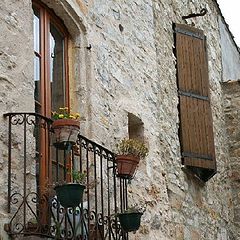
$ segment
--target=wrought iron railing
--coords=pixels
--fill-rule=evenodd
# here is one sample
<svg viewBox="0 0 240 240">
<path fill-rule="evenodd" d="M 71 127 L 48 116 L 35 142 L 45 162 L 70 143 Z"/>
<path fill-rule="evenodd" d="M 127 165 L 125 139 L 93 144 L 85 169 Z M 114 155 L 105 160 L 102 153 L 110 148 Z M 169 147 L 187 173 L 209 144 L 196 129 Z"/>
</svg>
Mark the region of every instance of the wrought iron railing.
<svg viewBox="0 0 240 240">
<path fill-rule="evenodd" d="M 75 145 L 67 149 L 61 149 L 55 148 L 51 138 L 52 132 L 51 128 L 52 120 L 35 113 L 8 113 L 4 115 L 8 120 L 8 203 L 9 223 L 5 225 L 5 229 L 10 236 L 21 235 L 25 236 L 30 235 L 37 235 L 44 237 L 57 239 L 108 240 L 128 239 L 128 235 L 120 227 L 116 214 L 127 208 L 127 179 L 116 178 L 116 166 L 114 153 L 79 134 Z M 67 181 L 70 179 L 68 169 L 73 166 L 81 172 L 86 172 L 87 185 L 82 201 L 78 207 L 70 208 L 65 208 L 61 206 L 55 194 L 54 185 L 62 181 Z"/>
</svg>

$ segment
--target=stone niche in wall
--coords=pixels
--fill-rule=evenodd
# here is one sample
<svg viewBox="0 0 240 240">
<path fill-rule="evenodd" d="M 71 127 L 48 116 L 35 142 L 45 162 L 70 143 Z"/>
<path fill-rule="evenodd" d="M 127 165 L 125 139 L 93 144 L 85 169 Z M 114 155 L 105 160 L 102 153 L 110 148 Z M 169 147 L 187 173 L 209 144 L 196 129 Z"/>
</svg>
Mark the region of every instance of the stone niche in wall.
<svg viewBox="0 0 240 240">
<path fill-rule="evenodd" d="M 135 114 L 129 113 L 128 114 L 128 129 L 129 139 L 137 139 L 141 141 L 144 141 L 144 124 L 141 119 L 134 115 Z"/>
</svg>

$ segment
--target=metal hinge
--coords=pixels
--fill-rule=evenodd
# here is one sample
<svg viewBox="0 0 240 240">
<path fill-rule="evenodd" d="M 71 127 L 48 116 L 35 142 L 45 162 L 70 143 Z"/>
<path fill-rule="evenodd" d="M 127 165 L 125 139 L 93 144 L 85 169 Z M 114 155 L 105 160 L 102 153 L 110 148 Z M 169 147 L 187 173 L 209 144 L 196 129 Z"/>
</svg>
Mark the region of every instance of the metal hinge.
<svg viewBox="0 0 240 240">
<path fill-rule="evenodd" d="M 208 96 L 204 96 L 190 92 L 187 92 L 180 90 L 179 89 L 178 94 L 184 96 L 191 97 L 207 101 L 209 101 L 209 97 Z"/>
<path fill-rule="evenodd" d="M 200 159 L 213 161 L 213 158 L 209 155 L 198 154 L 196 153 L 182 152 L 182 157 L 186 157 L 191 158 Z"/>
</svg>

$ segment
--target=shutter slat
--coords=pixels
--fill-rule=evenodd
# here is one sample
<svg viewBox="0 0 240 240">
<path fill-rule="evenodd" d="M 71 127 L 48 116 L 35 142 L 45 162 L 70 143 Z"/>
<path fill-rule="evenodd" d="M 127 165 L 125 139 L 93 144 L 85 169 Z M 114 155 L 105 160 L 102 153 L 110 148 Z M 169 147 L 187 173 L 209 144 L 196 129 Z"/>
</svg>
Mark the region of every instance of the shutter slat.
<svg viewBox="0 0 240 240">
<path fill-rule="evenodd" d="M 202 86 L 202 91 L 203 95 L 209 96 L 209 87 L 208 70 L 208 66 L 206 52 L 205 45 L 205 41 L 201 41 L 200 53 L 200 68 L 201 76 L 202 82 L 201 80 Z"/>
<path fill-rule="evenodd" d="M 180 96 L 180 108 L 182 137 L 183 149 L 188 152 L 192 151 L 201 154 L 212 152 L 212 147 L 211 143 L 212 135 L 210 129 L 212 129 L 212 125 L 208 122 L 206 122 L 206 118 L 210 117 L 208 111 L 205 110 L 209 108 L 209 102 L 193 98 L 186 97 L 184 96 Z"/>
<path fill-rule="evenodd" d="M 203 31 L 184 25 L 176 24 L 175 31 L 177 65 L 179 97 L 180 125 L 180 136 L 183 164 L 190 167 L 205 181 L 212 177 L 216 170 L 215 152 L 213 134 L 213 127 L 210 103 L 209 92 L 208 71 L 206 50 L 205 45 L 205 38 Z M 207 169 L 205 172 L 200 169 Z"/>
<path fill-rule="evenodd" d="M 201 42 L 203 42 L 196 39 L 193 40 L 193 45 L 195 49 L 195 53 L 194 51 L 195 57 L 194 56 L 195 62 L 195 71 L 196 81 L 195 79 L 196 85 L 195 84 L 196 88 L 195 87 L 194 92 L 198 92 L 200 96 L 201 95 L 207 97 L 209 96 L 205 94 L 204 93 L 202 90 L 202 83 L 201 78 L 202 80 L 201 73 L 199 70 L 199 64 L 201 67 L 199 60 L 201 57 L 201 51 L 200 53 L 201 46 Z"/>
<path fill-rule="evenodd" d="M 180 97 L 180 113 L 182 112 L 186 112 L 186 114 L 181 114 L 181 126 L 180 130 L 181 134 L 180 134 L 182 149 L 184 149 L 187 153 L 191 149 L 190 145 L 190 141 L 189 137 L 190 135 L 188 131 L 189 131 L 189 128 L 187 123 L 188 118 L 187 109 L 188 109 L 187 104 L 187 99 L 182 97 Z"/>
<path fill-rule="evenodd" d="M 200 108 L 199 106 L 199 118 L 202 120 L 200 121 L 199 122 L 200 140 L 201 147 L 201 151 L 205 153 L 208 153 L 208 151 L 206 142 L 205 138 L 206 134 L 206 130 L 205 125 L 206 127 L 205 118 L 203 117 L 205 114 L 205 107 L 206 103 L 200 101 L 199 104 Z"/>
</svg>

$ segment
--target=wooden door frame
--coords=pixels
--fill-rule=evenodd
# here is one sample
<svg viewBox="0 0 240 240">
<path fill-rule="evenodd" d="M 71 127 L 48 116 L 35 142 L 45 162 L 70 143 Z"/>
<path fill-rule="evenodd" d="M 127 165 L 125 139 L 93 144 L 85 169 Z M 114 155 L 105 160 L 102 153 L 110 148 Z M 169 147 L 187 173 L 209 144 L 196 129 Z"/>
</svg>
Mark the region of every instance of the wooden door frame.
<svg viewBox="0 0 240 240">
<path fill-rule="evenodd" d="M 33 8 L 38 9 L 40 17 L 40 48 L 39 50 L 41 58 L 40 59 L 40 103 L 41 109 L 39 113 L 44 116 L 51 118 L 51 98 L 50 65 L 50 59 L 49 57 L 50 47 L 49 43 L 50 23 L 53 23 L 56 28 L 60 31 L 64 38 L 64 69 L 65 91 L 65 106 L 69 107 L 70 103 L 69 90 L 68 51 L 68 44 L 69 34 L 61 19 L 58 18 L 52 10 L 38 0 L 33 0 L 32 2 Z M 39 185 L 38 187 L 40 200 L 49 196 L 49 189 L 52 185 L 52 164 L 50 142 L 51 142 L 50 135 L 48 129 L 41 128 L 40 135 L 39 174 Z M 47 202 L 40 205 L 40 212 L 44 213 L 40 216 L 42 224 L 47 224 L 47 214 L 43 214 L 47 211 Z"/>
</svg>

